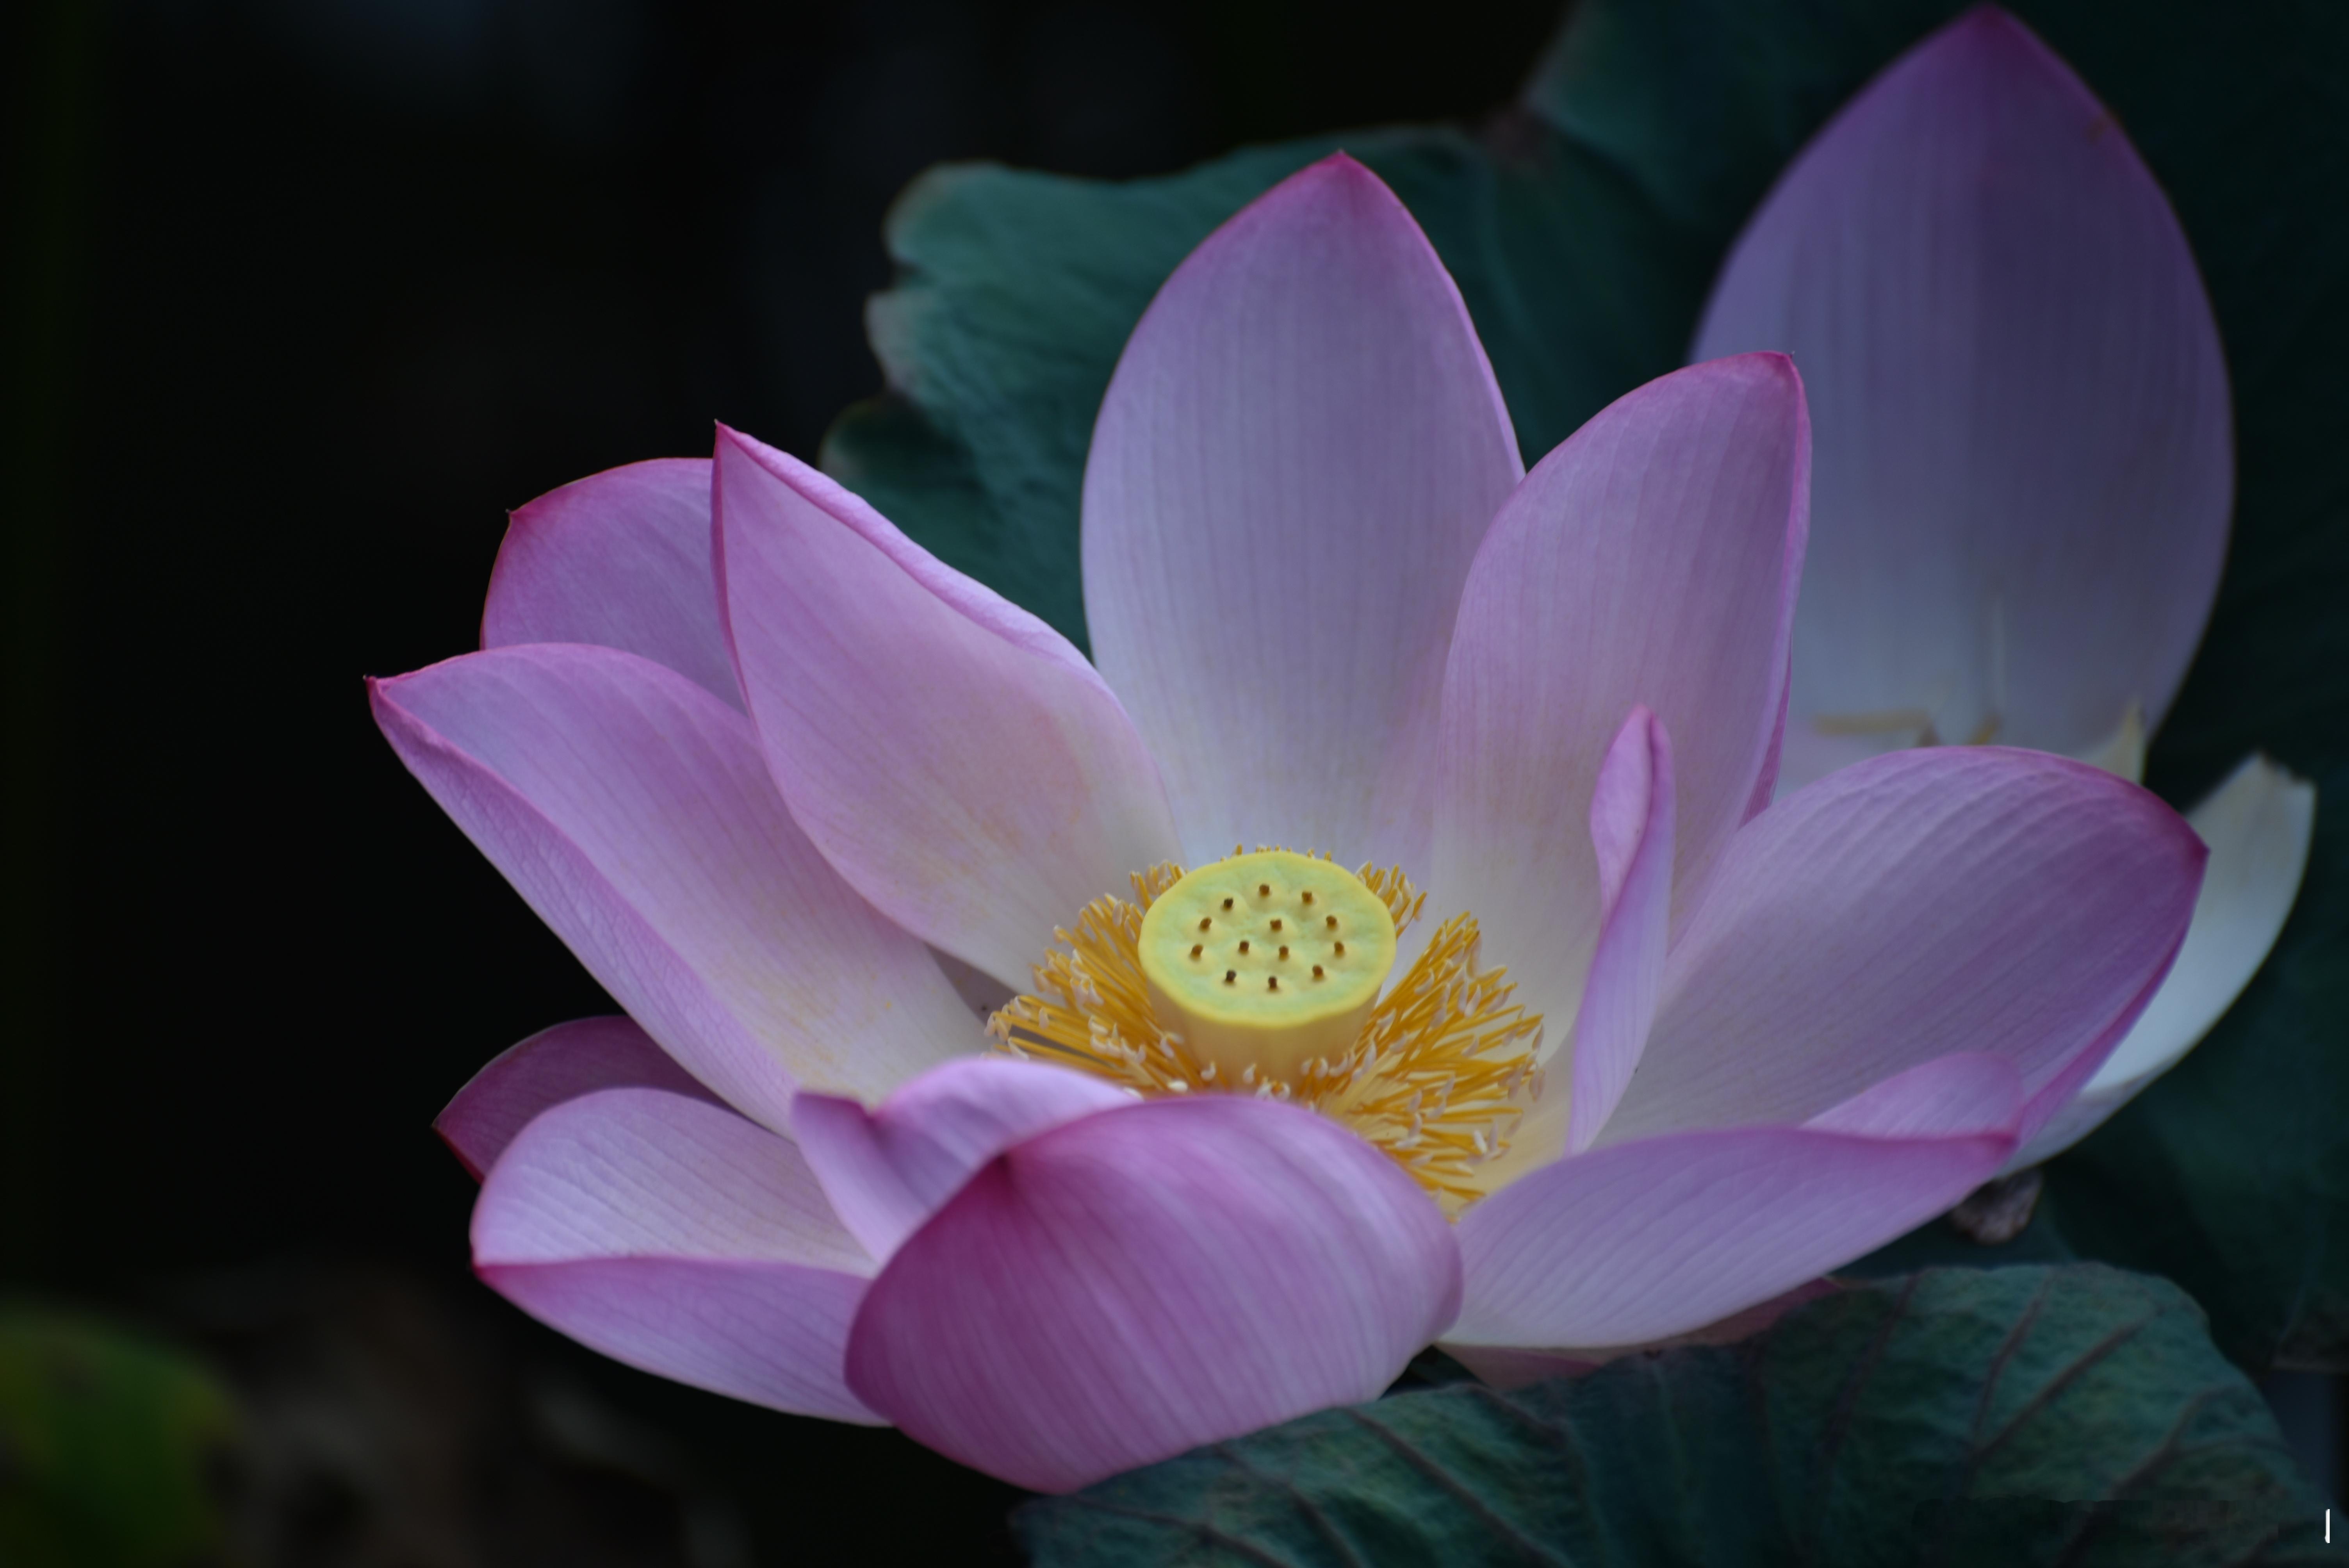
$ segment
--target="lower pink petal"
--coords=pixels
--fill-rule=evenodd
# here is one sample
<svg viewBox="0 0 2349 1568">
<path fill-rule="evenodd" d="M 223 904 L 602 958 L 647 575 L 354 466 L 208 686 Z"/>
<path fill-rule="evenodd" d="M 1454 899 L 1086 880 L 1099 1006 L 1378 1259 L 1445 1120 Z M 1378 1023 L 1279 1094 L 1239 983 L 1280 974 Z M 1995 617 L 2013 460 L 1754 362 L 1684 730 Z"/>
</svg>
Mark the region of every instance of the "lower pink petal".
<svg viewBox="0 0 2349 1568">
<path fill-rule="evenodd" d="M 1458 1302 L 1458 1260 L 1450 1228 L 1428 1196 L 1388 1158 L 1315 1113 L 1263 1099 L 1206 1097 L 1143 1102 L 1068 1123 L 1005 1150 L 902 1247 L 873 1284 L 849 1342 L 849 1386 L 872 1407 L 927 1445 L 1015 1484 L 1056 1492 L 1319 1408 L 1371 1398 L 1450 1321 Z"/>
<path fill-rule="evenodd" d="M 533 1316 L 605 1356 L 656 1376 L 777 1410 L 864 1425 L 887 1424 L 849 1393 L 837 1370 L 844 1342 L 867 1282 L 854 1275 L 787 1264 L 644 1258 L 603 1258 L 553 1264 L 481 1265 L 482 1280 Z"/>
<path fill-rule="evenodd" d="M 630 1018 L 617 1015 L 576 1020 L 543 1029 L 505 1050 L 473 1076 L 436 1119 L 432 1126 L 477 1181 L 529 1121 L 553 1106 L 608 1088 L 643 1087 L 703 1099 L 713 1098 Z"/>
<path fill-rule="evenodd" d="M 620 1088 L 594 1093 L 546 1110 L 523 1130 L 492 1170 L 476 1203 L 471 1232 L 475 1267 L 484 1280 L 540 1320 L 615 1358 L 661 1376 L 781 1409 L 871 1423 L 875 1418 L 848 1389 L 841 1374 L 846 1333 L 874 1264 L 833 1219 L 814 1178 L 790 1142 L 716 1105 L 653 1089 Z"/>
<path fill-rule="evenodd" d="M 1913 1069 L 1805 1127 L 1751 1127 L 1680 1133 L 1609 1146 L 1541 1168 L 1470 1210 L 1458 1225 L 1465 1280 L 1463 1312 L 1445 1339 L 1469 1345 L 1609 1346 L 1640 1344 L 1695 1329 L 1812 1280 L 1945 1211 L 1997 1170 L 2016 1145 L 2022 1098 L 2014 1068 L 1995 1057 L 1951 1056 Z"/>
<path fill-rule="evenodd" d="M 897 1091 L 875 1112 L 852 1099 L 802 1093 L 792 1108 L 792 1133 L 843 1222 L 874 1257 L 885 1261 L 982 1166 L 1007 1148 L 1066 1121 L 1133 1102 L 1133 1093 L 1081 1073 L 1029 1062 L 996 1057 L 968 1057 L 941 1065 Z"/>
</svg>

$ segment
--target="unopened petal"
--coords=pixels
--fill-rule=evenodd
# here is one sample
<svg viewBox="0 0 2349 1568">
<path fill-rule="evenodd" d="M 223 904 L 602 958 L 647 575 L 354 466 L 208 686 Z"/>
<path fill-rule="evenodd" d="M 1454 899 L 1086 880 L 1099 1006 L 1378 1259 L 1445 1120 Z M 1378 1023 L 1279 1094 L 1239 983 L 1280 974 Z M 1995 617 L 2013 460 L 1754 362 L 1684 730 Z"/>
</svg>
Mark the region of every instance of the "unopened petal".
<svg viewBox="0 0 2349 1568">
<path fill-rule="evenodd" d="M 1409 213 L 1373 174 L 1340 154 L 1294 175 L 1229 221 L 1177 268 L 1131 336 L 1098 417 L 1084 481 L 1084 593 L 1094 655 L 1158 755 L 1193 862 L 1264 842 L 1321 850 L 1346 861 L 1423 865 L 1443 661 L 1469 560 L 1523 467 L 1496 385 L 1456 288 Z"/>
<path fill-rule="evenodd" d="M 868 1293 L 849 1345 L 849 1384 L 869 1405 L 922 1441 L 975 1468 L 1039 1491 L 1069 1491 L 1111 1474 L 1320 1408 L 1372 1398 L 1457 1311 L 1458 1260 L 1450 1228 L 1423 1190 L 1385 1156 L 1312 1112 L 1258 1099 L 1212 1096 L 1144 1102 L 1062 1125 L 1004 1151 L 896 1253 Z"/>
<path fill-rule="evenodd" d="M 1718 279 L 1692 357 L 1763 348 L 1792 353 L 1806 379 L 1816 435 L 1812 542 L 1795 639 L 1793 727 L 1892 731 L 1922 709 L 1943 743 L 1983 738 L 2078 755 L 2103 740 L 2132 698 L 2157 728 L 2198 641 L 2218 583 L 2233 492 L 2230 395 L 2216 324 L 2179 223 L 2114 116 L 2045 46 L 2003 10 L 1982 5 L 1931 36 L 1871 82 L 1800 154 L 1748 225 Z M 1790 784 L 1833 753 L 1790 743 Z"/>
<path fill-rule="evenodd" d="M 801 826 L 853 886 L 905 928 L 1010 985 L 1022 986 L 1054 930 L 1096 896 L 1129 892 L 1128 876 L 1179 852 L 1155 765 L 1116 698 L 1073 647 L 1038 619 L 930 557 L 855 496 L 796 459 L 731 431 L 721 432 L 717 461 L 721 574 L 730 632 L 750 709 L 773 774 Z"/>
<path fill-rule="evenodd" d="M 656 1090 L 615 1088 L 567 1102 L 533 1120 L 492 1170 L 474 1211 L 474 1264 L 483 1279 L 534 1316 L 596 1350 L 644 1370 L 778 1409 L 872 1424 L 877 1418 L 847 1389 L 841 1372 L 847 1333 L 874 1264 L 833 1220 L 816 1182 L 791 1143 L 719 1107 Z"/>
</svg>

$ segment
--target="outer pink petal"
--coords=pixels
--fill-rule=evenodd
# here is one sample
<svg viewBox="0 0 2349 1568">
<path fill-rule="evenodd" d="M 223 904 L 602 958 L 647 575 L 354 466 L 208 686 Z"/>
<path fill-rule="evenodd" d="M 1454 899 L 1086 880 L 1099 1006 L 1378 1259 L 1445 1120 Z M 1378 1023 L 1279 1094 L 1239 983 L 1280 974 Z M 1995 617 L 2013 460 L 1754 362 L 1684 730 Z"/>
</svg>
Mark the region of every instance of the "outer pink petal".
<svg viewBox="0 0 2349 1568">
<path fill-rule="evenodd" d="M 874 1258 L 885 1261 L 982 1166 L 1006 1149 L 1063 1122 L 1133 1102 L 1133 1093 L 1081 1073 L 1028 1062 L 991 1057 L 968 1057 L 947 1063 L 903 1087 L 874 1113 L 852 1099 L 802 1093 L 792 1107 L 792 1133 L 844 1225 Z"/>
<path fill-rule="evenodd" d="M 1630 1082 L 1654 1017 L 1663 973 L 1670 913 L 1674 830 L 1674 787 L 1671 745 L 1662 723 L 1645 708 L 1635 708 L 1602 763 L 1594 790 L 1589 826 L 1601 884 L 1602 926 L 1574 1026 L 1568 1150 L 1578 1153 L 1593 1141 Z"/>
<path fill-rule="evenodd" d="M 639 1086 L 707 1099 L 709 1092 L 628 1017 L 601 1016 L 558 1025 L 536 1033 L 505 1050 L 474 1075 L 434 1120 L 433 1127 L 477 1181 L 529 1121 L 553 1106 L 605 1088 Z"/>
<path fill-rule="evenodd" d="M 1344 861 L 1424 866 L 1442 665 L 1464 580 L 1495 509 L 1523 472 L 1506 410 L 1457 290 L 1407 211 L 1374 175 L 1340 153 L 1290 177 L 1212 234 L 1171 276 L 1130 340 L 1099 413 L 1082 499 L 1084 588 L 1094 655 L 1158 756 L 1193 863 L 1261 842 L 1321 849 Z"/>
<path fill-rule="evenodd" d="M 1990 747 L 1904 751 L 1841 770 L 1783 800 L 1741 831 L 1667 963 L 1662 1002 L 1633 1084 L 1603 1132 L 1609 1143 L 1681 1128 L 1800 1121 L 1914 1064 L 1954 1051 L 1992 1052 L 2015 1065 L 2031 1102 L 2024 1135 L 2102 1060 L 2164 975 L 2187 929 L 2206 851 L 2181 818 L 2146 791 L 2098 769 L 2047 755 Z"/>
<path fill-rule="evenodd" d="M 1803 370 L 1817 432 L 1813 544 L 1795 641 L 1795 725 L 1807 730 L 1818 716 L 1929 712 L 1943 741 L 1964 741 L 1990 726 L 2011 743 L 2080 754 L 2109 734 L 2133 698 L 2152 728 L 2178 686 L 2209 610 L 2222 562 L 2233 484 L 2229 390 L 2215 322 L 2179 224 L 2121 128 L 2061 60 L 2008 13 L 1983 5 L 1948 26 L 1889 67 L 1812 141 L 1758 211 L 1723 269 L 1693 353 L 1698 359 L 1753 347 L 1790 351 Z M 1789 746 L 1789 768 L 1831 760 L 1823 748 Z"/>
<path fill-rule="evenodd" d="M 2022 1090 L 2013 1065 L 1993 1057 L 1952 1056 L 1920 1066 L 1806 1126 L 1739 1128 L 1674 1134 L 1603 1148 L 1547 1165 L 1468 1211 L 1458 1226 L 1465 1275 L 1464 1306 L 1446 1342 L 1530 1346 L 1633 1345 L 1693 1330 L 1795 1287 L 1945 1211 L 1998 1168 L 2016 1144 Z"/>
<path fill-rule="evenodd" d="M 816 1182 L 791 1143 L 717 1106 L 651 1089 L 612 1089 L 570 1101 L 543 1114 L 523 1130 L 492 1171 L 478 1200 L 471 1229 L 475 1265 L 483 1279 L 533 1315 L 595 1349 L 641 1369 L 779 1409 L 870 1423 L 876 1419 L 842 1380 L 843 1352 L 851 1321 L 874 1264 L 833 1221 Z"/>
<path fill-rule="evenodd" d="M 978 1043 L 976 1024 L 920 944 L 883 919 L 839 879 L 795 827 L 769 778 L 747 719 L 678 674 L 632 655 L 600 647 L 551 645 L 489 650 L 370 686 L 377 719 L 412 772 L 627 1012 L 694 1076 L 749 1116 L 780 1129 L 799 1082 L 877 1096 L 925 1068 Z"/>
<path fill-rule="evenodd" d="M 636 653 L 680 672 L 738 709 L 743 705 L 719 617 L 710 536 L 711 464 L 706 459 L 641 461 L 585 478 L 539 497 L 513 512 L 493 571 L 482 622 L 482 647 L 537 643 L 592 643 Z"/>
<path fill-rule="evenodd" d="M 1559 1024 L 1573 1016 L 1602 920 L 1601 882 L 1587 827 L 1601 763 L 1623 715 L 1636 705 L 1652 709 L 1673 736 L 1677 822 L 1674 883 L 1682 913 L 1751 807 L 1772 759 L 1806 519 L 1807 434 L 1801 381 L 1782 356 L 1753 356 L 1692 367 L 1648 384 L 1612 404 L 1541 462 L 1504 505 L 1468 580 L 1446 676 L 1433 889 L 1448 903 L 1478 914 L 1491 957 L 1511 968 L 1526 1005 Z"/>
<path fill-rule="evenodd" d="M 926 1443 L 987 1472 L 1039 1491 L 1067 1491 L 1112 1473 L 1319 1408 L 1373 1398 L 1457 1310 L 1458 1260 L 1450 1228 L 1423 1191 L 1386 1157 L 1314 1113 L 1265 1100 L 1217 1096 L 1140 1103 L 1060 1126 L 999 1155 L 894 1256 L 869 1292 L 849 1343 L 849 1384 L 867 1403 Z"/>
<path fill-rule="evenodd" d="M 906 929 L 1010 985 L 1024 985 L 1057 927 L 1102 893 L 1129 894 L 1128 874 L 1175 856 L 1176 841 L 1154 763 L 1112 693 L 1068 643 L 1031 615 L 937 562 L 850 492 L 797 460 L 731 431 L 721 431 L 717 465 L 722 592 L 737 661 L 771 770 L 802 828 L 853 885 Z"/>
</svg>

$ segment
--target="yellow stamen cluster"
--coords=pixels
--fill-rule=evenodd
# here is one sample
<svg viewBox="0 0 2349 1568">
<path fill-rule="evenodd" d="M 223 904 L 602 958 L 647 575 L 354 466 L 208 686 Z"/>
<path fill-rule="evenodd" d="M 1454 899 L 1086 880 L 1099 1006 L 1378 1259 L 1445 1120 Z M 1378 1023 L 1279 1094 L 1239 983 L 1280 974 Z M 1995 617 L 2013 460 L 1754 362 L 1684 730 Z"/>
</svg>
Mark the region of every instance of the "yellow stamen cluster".
<svg viewBox="0 0 2349 1568">
<path fill-rule="evenodd" d="M 1485 1192 L 1482 1171 L 1506 1148 L 1527 1105 L 1541 1093 L 1540 1019 L 1513 1003 L 1505 970 L 1477 967 L 1478 927 L 1465 913 L 1444 921 L 1400 979 L 1380 997 L 1350 1047 L 1307 1060 L 1281 1077 L 1206 1059 L 1156 1017 L 1139 951 L 1148 907 L 1183 877 L 1182 867 L 1165 863 L 1133 876 L 1133 901 L 1106 896 L 1088 903 L 1072 926 L 1053 933 L 1061 946 L 1034 969 L 1036 994 L 1017 997 L 991 1017 L 988 1030 L 1001 1051 L 1087 1071 L 1152 1097 L 1211 1091 L 1247 1093 L 1298 1103 L 1340 1121 L 1390 1155 L 1455 1215 Z M 1364 866 L 1358 878 L 1388 909 L 1400 934 L 1420 914 L 1425 899 L 1399 871 Z"/>
</svg>

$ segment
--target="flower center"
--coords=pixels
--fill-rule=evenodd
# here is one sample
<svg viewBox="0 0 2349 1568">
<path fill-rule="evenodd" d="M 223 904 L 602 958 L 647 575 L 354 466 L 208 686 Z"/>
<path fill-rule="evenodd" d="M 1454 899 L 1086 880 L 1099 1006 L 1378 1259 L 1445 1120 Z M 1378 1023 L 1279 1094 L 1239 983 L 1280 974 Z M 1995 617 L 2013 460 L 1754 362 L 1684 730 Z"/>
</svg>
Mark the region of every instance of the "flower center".
<svg viewBox="0 0 2349 1568">
<path fill-rule="evenodd" d="M 1397 934 L 1393 914 L 1362 881 L 1329 861 L 1275 849 L 1235 856 L 1190 871 L 1152 902 L 1139 929 L 1139 961 L 1158 1025 L 1180 1037 L 1198 1058 L 1235 1077 L 1252 1066 L 1266 1075 L 1288 1079 L 1310 1058 L 1343 1053 L 1360 1034 L 1396 956 Z"/>
<path fill-rule="evenodd" d="M 1338 1120 L 1392 1156 L 1455 1215 L 1486 1191 L 1485 1174 L 1542 1089 L 1539 1019 L 1515 1004 L 1503 970 L 1477 967 L 1478 925 L 1465 913 L 1444 922 L 1394 985 L 1380 992 L 1396 960 L 1399 940 L 1425 902 L 1398 870 L 1346 872 L 1325 857 L 1236 848 L 1232 856 L 1187 873 L 1171 863 L 1133 875 L 1134 901 L 1107 896 L 1090 903 L 1035 970 L 1036 994 L 1015 998 L 988 1020 L 998 1049 L 1089 1072 L 1149 1096 L 1230 1091 L 1294 1101 Z"/>
</svg>

